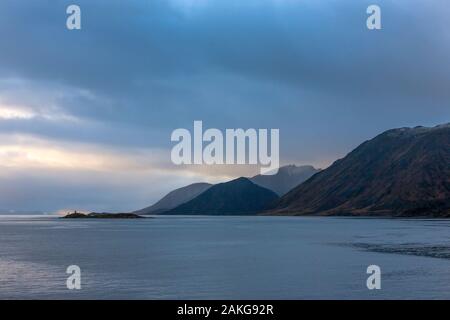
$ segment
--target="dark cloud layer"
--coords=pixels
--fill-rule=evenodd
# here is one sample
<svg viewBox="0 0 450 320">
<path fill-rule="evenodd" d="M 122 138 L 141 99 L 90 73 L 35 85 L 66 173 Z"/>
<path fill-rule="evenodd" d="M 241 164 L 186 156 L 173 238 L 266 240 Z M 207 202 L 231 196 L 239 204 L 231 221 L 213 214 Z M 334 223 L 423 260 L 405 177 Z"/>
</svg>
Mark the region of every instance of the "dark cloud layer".
<svg viewBox="0 0 450 320">
<path fill-rule="evenodd" d="M 0 104 L 30 108 L 34 114 L 32 118 L 0 119 L 0 134 L 25 134 L 53 140 L 87 143 L 122 148 L 125 155 L 134 148 L 171 148 L 170 133 L 175 128 L 192 126 L 193 120 L 203 120 L 207 127 L 229 128 L 240 127 L 281 128 L 281 162 L 313 163 L 321 166 L 345 154 L 362 141 L 392 127 L 438 124 L 449 120 L 450 41 L 447 23 L 450 10 L 446 0 L 418 0 L 376 1 L 382 8 L 382 31 L 369 31 L 366 27 L 366 9 L 373 1 L 302 0 L 198 1 L 187 0 L 143 1 L 84 0 L 72 1 L 31 1 L 2 0 L 0 7 Z M 82 31 L 68 31 L 65 27 L 66 7 L 73 3 L 80 5 L 82 12 Z M 9 178 L 8 184 L 19 191 L 24 180 Z M 97 206 L 108 207 L 104 198 Z M 79 188 L 89 185 L 86 179 Z"/>
</svg>

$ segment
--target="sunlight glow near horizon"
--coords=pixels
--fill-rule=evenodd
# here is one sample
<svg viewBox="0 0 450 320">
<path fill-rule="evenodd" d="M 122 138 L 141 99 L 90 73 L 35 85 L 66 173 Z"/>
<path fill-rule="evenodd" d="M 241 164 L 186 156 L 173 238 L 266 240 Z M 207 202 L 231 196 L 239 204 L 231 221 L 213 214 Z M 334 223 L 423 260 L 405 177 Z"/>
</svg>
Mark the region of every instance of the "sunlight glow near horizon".
<svg viewBox="0 0 450 320">
<path fill-rule="evenodd" d="M 34 168 L 97 171 L 111 171 L 116 170 L 135 171 L 147 171 L 156 170 L 159 168 L 151 166 L 151 161 L 162 157 L 157 150 L 134 150 L 130 155 L 124 156 L 120 150 L 108 149 L 98 145 L 92 145 L 60 142 L 22 135 L 16 136 L 0 135 L 0 152 L 0 166 L 4 167 L 29 169 Z"/>
</svg>

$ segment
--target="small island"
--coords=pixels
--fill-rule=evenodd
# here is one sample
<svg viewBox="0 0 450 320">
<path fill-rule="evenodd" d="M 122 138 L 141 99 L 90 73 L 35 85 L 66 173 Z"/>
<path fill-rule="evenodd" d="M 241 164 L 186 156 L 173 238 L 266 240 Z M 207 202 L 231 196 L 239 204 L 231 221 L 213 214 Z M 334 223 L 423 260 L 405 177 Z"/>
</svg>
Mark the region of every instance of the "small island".
<svg viewBox="0 0 450 320">
<path fill-rule="evenodd" d="M 72 213 L 69 213 L 65 216 L 60 218 L 67 219 L 140 219 L 145 217 L 136 214 L 130 213 L 98 213 L 94 212 L 88 214 L 80 213 L 76 211 Z"/>
</svg>

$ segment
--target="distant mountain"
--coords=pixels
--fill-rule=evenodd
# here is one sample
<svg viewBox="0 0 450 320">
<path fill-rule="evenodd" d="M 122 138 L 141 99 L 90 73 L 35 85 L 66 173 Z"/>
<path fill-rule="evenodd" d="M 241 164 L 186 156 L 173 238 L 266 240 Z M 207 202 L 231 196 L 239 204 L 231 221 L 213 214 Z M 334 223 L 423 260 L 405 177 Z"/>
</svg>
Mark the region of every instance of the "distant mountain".
<svg viewBox="0 0 450 320">
<path fill-rule="evenodd" d="M 250 179 L 251 181 L 260 186 L 264 187 L 273 191 L 281 196 L 308 179 L 315 174 L 321 170 L 316 169 L 312 166 L 303 166 L 287 165 L 279 168 L 278 173 L 274 175 L 258 175 Z"/>
<path fill-rule="evenodd" d="M 260 186 L 273 191 L 279 195 L 282 195 L 294 187 L 298 185 L 320 170 L 318 170 L 311 166 L 301 166 L 289 165 L 280 168 L 277 174 L 264 176 L 265 175 L 258 175 L 250 179 L 251 181 Z M 134 212 L 136 214 L 160 214 L 175 208 L 180 205 L 193 199 L 211 187 L 213 185 L 206 183 L 195 183 L 190 185 L 177 189 L 169 193 L 153 205 Z"/>
<path fill-rule="evenodd" d="M 267 209 L 269 205 L 278 199 L 278 196 L 272 191 L 255 184 L 246 178 L 239 178 L 229 182 L 217 184 L 213 186 L 195 198 L 169 211 L 162 214 L 175 215 L 181 214 L 188 215 L 244 215 L 255 214 Z"/>
<path fill-rule="evenodd" d="M 326 215 L 378 215 L 450 217 L 450 124 L 430 128 L 420 127 L 395 129 L 384 132 L 373 139 L 363 143 L 344 158 L 335 162 L 328 168 L 320 172 L 281 198 L 272 213 L 276 214 L 303 215 L 319 214 Z"/>
<path fill-rule="evenodd" d="M 169 193 L 160 200 L 153 205 L 137 211 L 132 213 L 139 214 L 156 214 L 173 209 L 174 208 L 193 199 L 211 187 L 213 185 L 206 183 L 196 183 L 174 190 Z"/>
</svg>

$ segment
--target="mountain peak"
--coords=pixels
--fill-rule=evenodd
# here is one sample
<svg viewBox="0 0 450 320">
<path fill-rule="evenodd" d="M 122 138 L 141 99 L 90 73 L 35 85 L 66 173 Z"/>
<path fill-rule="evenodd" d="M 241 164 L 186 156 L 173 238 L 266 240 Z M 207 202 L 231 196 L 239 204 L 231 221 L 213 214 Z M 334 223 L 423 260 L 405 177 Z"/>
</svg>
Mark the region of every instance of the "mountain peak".
<svg viewBox="0 0 450 320">
<path fill-rule="evenodd" d="M 237 178 L 228 182 L 225 183 L 233 183 L 238 184 L 236 183 L 247 184 L 249 183 L 254 184 L 250 181 L 251 180 L 245 177 L 241 177 Z"/>
<path fill-rule="evenodd" d="M 297 186 L 308 179 L 316 173 L 320 171 L 312 166 L 308 165 L 302 166 L 298 166 L 291 164 L 279 168 L 277 174 L 273 175 L 259 175 L 255 176 L 250 179 L 253 183 L 274 191 L 280 196 L 284 195 L 286 193 L 293 188 Z"/>
<path fill-rule="evenodd" d="M 450 129 L 450 123 L 445 123 L 443 124 L 437 125 L 433 127 L 418 126 L 414 127 L 405 127 L 388 130 L 380 134 L 380 136 L 384 135 L 397 137 L 402 136 L 404 137 L 417 135 L 424 134 L 432 133 L 436 131 Z"/>
<path fill-rule="evenodd" d="M 255 184 L 248 179 L 241 177 L 228 182 L 216 184 L 192 200 L 164 213 L 170 215 L 186 214 L 191 215 L 244 215 L 255 214 L 265 210 L 274 202 L 278 199 L 278 196 L 272 191 Z"/>
</svg>

